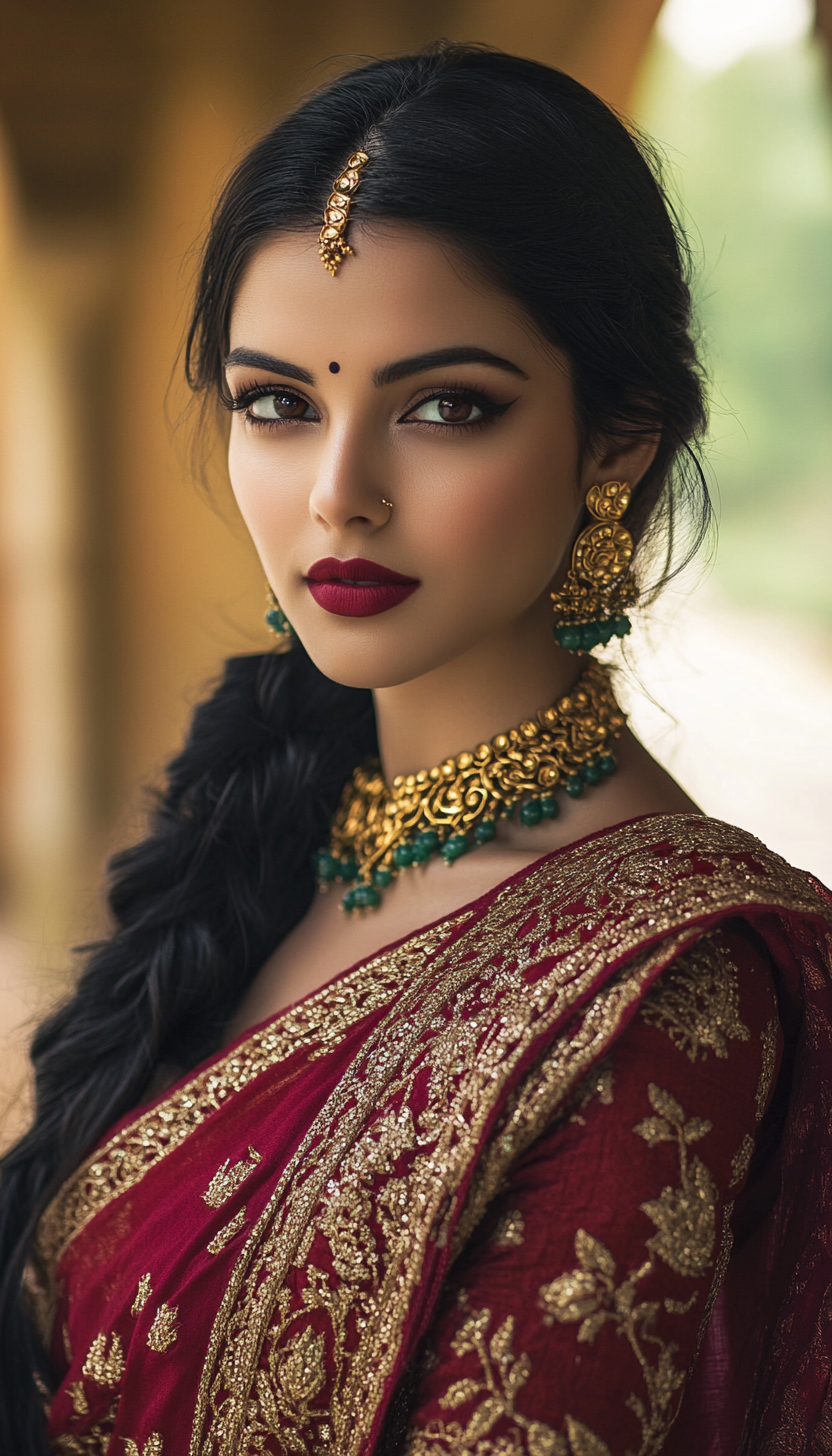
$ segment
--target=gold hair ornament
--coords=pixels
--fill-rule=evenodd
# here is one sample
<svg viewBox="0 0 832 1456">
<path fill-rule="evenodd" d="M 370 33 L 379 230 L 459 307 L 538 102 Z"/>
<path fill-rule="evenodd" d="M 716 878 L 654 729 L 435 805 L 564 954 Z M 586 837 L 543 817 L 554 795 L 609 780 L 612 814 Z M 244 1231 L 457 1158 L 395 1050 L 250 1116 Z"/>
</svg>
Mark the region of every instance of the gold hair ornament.
<svg viewBox="0 0 832 1456">
<path fill-rule="evenodd" d="M 362 172 L 370 157 L 362 151 L 357 151 L 350 156 L 344 169 L 337 178 L 326 205 L 319 243 L 319 255 L 326 269 L 334 279 L 340 264 L 346 256 L 353 253 L 345 238 L 352 198 L 362 179 Z"/>
<path fill-rule="evenodd" d="M 578 797 L 587 785 L 598 784 L 617 767 L 610 748 L 626 722 L 615 698 L 606 667 L 593 660 L 569 693 L 530 720 L 431 769 L 396 778 L 389 788 L 375 763 L 356 769 L 346 786 L 331 828 L 329 847 L 317 854 L 317 876 L 322 889 L 337 879 L 350 885 L 341 903 L 348 912 L 378 907 L 382 892 L 405 867 L 426 862 L 438 850 L 449 865 L 466 852 L 495 838 L 497 816 L 511 817 L 519 803 L 519 821 L 528 828 L 557 815 L 559 807 L 554 791 L 562 787 L 571 798 Z"/>
<path fill-rule="evenodd" d="M 556 619 L 554 634 L 559 645 L 567 650 L 581 652 L 609 642 L 613 635 L 623 638 L 631 631 L 631 623 L 625 612 L 637 602 L 638 591 L 630 566 L 634 551 L 633 537 L 620 522 L 630 503 L 632 490 L 627 482 L 610 481 L 592 485 L 585 502 L 593 521 L 578 535 L 573 548 L 571 565 L 563 590 L 551 593 Z"/>
</svg>

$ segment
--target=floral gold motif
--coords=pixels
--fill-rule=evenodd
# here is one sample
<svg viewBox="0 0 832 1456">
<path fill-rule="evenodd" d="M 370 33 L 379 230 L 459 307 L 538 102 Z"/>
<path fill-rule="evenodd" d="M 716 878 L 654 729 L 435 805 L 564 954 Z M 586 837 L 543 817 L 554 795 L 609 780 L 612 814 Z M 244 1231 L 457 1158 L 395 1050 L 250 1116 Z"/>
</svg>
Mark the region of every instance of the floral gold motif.
<svg viewBox="0 0 832 1456">
<path fill-rule="evenodd" d="M 647 1094 L 656 1115 L 645 1119 L 633 1129 L 651 1148 L 663 1142 L 675 1141 L 679 1152 L 681 1189 L 664 1188 L 659 1198 L 640 1206 L 657 1227 L 657 1232 L 646 1245 L 676 1272 L 689 1277 L 698 1277 L 710 1266 L 715 1239 L 715 1211 L 718 1194 L 712 1175 L 698 1157 L 689 1158 L 688 1147 L 712 1131 L 711 1122 L 695 1117 L 686 1121 L 681 1105 L 667 1092 L 650 1083 Z"/>
<path fill-rule="evenodd" d="M 518 1399 L 531 1374 L 531 1362 L 527 1354 L 514 1355 L 515 1320 L 508 1315 L 488 1338 L 493 1313 L 488 1308 L 470 1311 L 452 1342 L 452 1351 L 459 1359 L 470 1353 L 476 1354 L 481 1368 L 481 1378 L 464 1377 L 453 1382 L 438 1402 L 446 1411 L 479 1401 L 464 1427 L 459 1421 L 431 1422 L 426 1428 L 410 1431 L 404 1456 L 429 1456 L 444 1452 L 451 1456 L 482 1456 L 526 1452 L 530 1456 L 611 1456 L 605 1443 L 580 1422 L 567 1414 L 562 1434 L 543 1422 L 526 1417 L 518 1407 Z M 511 1423 L 511 1438 L 487 1439 L 499 1420 Z"/>
<path fill-rule="evenodd" d="M 123 1438 L 125 1449 L 125 1456 L 163 1456 L 163 1438 L 159 1433 L 153 1432 L 141 1448 L 132 1438 Z"/>
<path fill-rule="evenodd" d="M 628 1342 L 640 1366 L 649 1404 L 633 1392 L 626 1403 L 640 1423 L 642 1439 L 637 1456 L 658 1456 L 674 1419 L 678 1403 L 673 1399 L 685 1381 L 685 1370 L 675 1367 L 676 1343 L 662 1339 L 654 1328 L 660 1305 L 655 1301 L 636 1302 L 637 1286 L 655 1270 L 654 1256 L 658 1256 L 676 1272 L 691 1278 L 699 1278 L 711 1264 L 715 1237 L 715 1210 L 717 1191 L 713 1179 L 698 1159 L 689 1160 L 688 1145 L 707 1135 L 712 1124 L 697 1118 L 685 1119 L 683 1111 L 672 1095 L 651 1083 L 647 1093 L 656 1116 L 643 1120 L 633 1131 L 651 1146 L 674 1140 L 679 1150 L 682 1192 L 664 1189 L 659 1199 L 640 1205 L 660 1231 L 646 1242 L 651 1257 L 620 1280 L 613 1255 L 607 1246 L 581 1228 L 576 1235 L 575 1246 L 578 1268 L 540 1287 L 540 1302 L 545 1323 L 578 1323 L 577 1342 L 592 1343 L 605 1324 L 611 1322 Z M 696 1291 L 686 1302 L 667 1298 L 662 1303 L 670 1315 L 685 1315 L 699 1297 Z"/>
<path fill-rule="evenodd" d="M 319 1223 L 338 1277 L 344 1281 L 340 1291 L 331 1288 L 331 1277 L 309 1261 L 314 1229 L 307 1227 L 294 1262 L 305 1267 L 307 1279 L 302 1308 L 293 1313 L 278 1299 L 281 1315 L 267 1334 L 268 1367 L 272 1370 L 295 1322 L 314 1310 L 325 1312 L 332 1331 L 334 1357 L 338 1367 L 335 1398 L 329 1403 L 330 1422 L 342 1444 L 356 1438 L 345 1416 L 345 1406 L 358 1382 L 377 1377 L 379 1347 L 389 1347 L 388 1308 L 395 1294 L 397 1323 L 405 1318 L 406 1306 L 390 1251 L 407 1256 L 419 1211 L 424 1216 L 427 1194 L 442 1198 L 443 1184 L 435 1176 L 450 1172 L 446 1139 L 465 1119 L 462 1114 L 444 1116 L 429 1106 L 421 1121 L 422 1130 L 432 1129 L 415 1176 L 399 1178 L 389 1176 L 399 1159 L 418 1146 L 417 1133 L 407 1105 L 399 1116 L 384 1115 L 368 1147 L 358 1147 L 329 1180 Z M 569 1054 L 558 1048 L 558 1078 L 548 1062 L 525 1082 L 511 1107 L 509 1136 L 505 1124 L 496 1142 L 500 1150 L 496 1161 L 488 1165 L 486 1178 L 501 1181 L 508 1165 L 532 1142 L 555 1104 L 566 1096 L 595 1052 L 598 1035 L 608 1036 L 637 992 L 640 975 L 650 973 L 642 968 L 629 985 L 605 988 L 586 1013 L 586 1036 L 571 1028 Z M 289 1410 L 285 1390 L 280 1403 L 281 1425 L 270 1427 L 262 1394 L 263 1371 L 256 1376 L 260 1402 L 245 1424 L 245 1439 L 252 1443 L 272 1429 L 284 1441 Z M 457 1014 L 446 1027 L 457 1075 L 465 1069 L 459 1048 L 477 1036 L 476 1024 L 467 1027 Z M 387 1183 L 376 1199 L 383 1239 L 380 1246 L 372 1230 L 369 1186 L 379 1171 L 388 1174 Z M 213 1431 L 224 1454 L 236 1450 L 229 1439 L 234 1430 L 223 1411 Z M 354 1355 L 345 1355 L 351 1320 L 366 1330 Z M 309 1437 L 309 1423 L 299 1410 L 291 1413 L 299 1441 Z M 469 1206 L 469 1216 L 477 1221 L 484 1188 L 480 1185 Z M 485 1087 L 494 1080 L 486 1067 L 481 1068 Z M 447 1079 L 442 1074 L 436 1088 L 444 1097 Z"/>
<path fill-rule="evenodd" d="M 142 1275 L 139 1281 L 136 1295 L 130 1312 L 132 1317 L 135 1318 L 141 1313 L 152 1293 L 151 1282 L 151 1276 L 149 1272 Z"/>
<path fill-rule="evenodd" d="M 579 1230 L 574 1244 L 579 1268 L 540 1287 L 540 1300 L 544 1322 L 579 1323 L 578 1342 L 592 1343 L 603 1326 L 610 1321 L 626 1339 L 641 1369 L 647 1394 L 649 1409 L 635 1392 L 628 1397 L 627 1405 L 640 1424 L 642 1439 L 637 1456 L 658 1456 L 675 1417 L 674 1396 L 684 1383 L 686 1372 L 675 1367 L 676 1344 L 659 1337 L 653 1329 L 660 1305 L 655 1301 L 635 1301 L 639 1283 L 653 1271 L 653 1261 L 649 1259 L 618 1283 L 615 1259 L 606 1245 L 583 1230 Z M 651 1351 L 657 1352 L 654 1365 L 650 1358 Z"/>
<path fill-rule="evenodd" d="M 309 1130 L 307 1146 L 316 1153 L 309 1174 L 297 1173 L 299 1194 L 288 1228 L 280 1187 L 273 1200 L 278 1212 L 273 1231 L 259 1243 L 256 1268 L 262 1272 L 256 1284 L 249 1273 L 242 1294 L 243 1310 L 264 1276 L 275 1288 L 277 1311 L 257 1342 L 269 1370 L 279 1369 L 280 1353 L 316 1312 L 327 1317 L 328 1348 L 337 1368 L 327 1406 L 336 1447 L 346 1455 L 359 1451 L 373 1407 L 364 1392 L 381 1390 L 382 1373 L 394 1352 L 428 1239 L 446 1238 L 436 1220 L 478 1141 L 477 1131 L 497 1092 L 494 1067 L 504 1075 L 525 1044 L 521 1028 L 535 1025 L 540 986 L 532 999 L 527 992 L 499 1023 L 492 1051 L 477 1067 L 472 1049 L 493 1017 L 487 970 L 495 955 L 490 935 L 477 956 L 461 954 L 459 941 L 448 968 L 469 992 L 448 1003 L 448 984 L 427 995 L 418 982 L 403 993 L 390 1017 L 396 1028 L 395 1045 L 401 1055 L 432 1026 L 445 1032 L 436 1045 L 431 1100 L 414 1129 L 408 1104 L 419 1065 L 407 1061 L 403 1084 L 394 1080 L 387 1092 L 404 1105 L 401 1115 L 386 1113 L 369 1125 L 368 1135 L 346 1155 L 343 1142 L 350 1121 L 332 1112 Z M 512 1132 L 501 1129 L 499 1157 L 487 1170 L 499 1178 L 516 1155 L 532 1141 L 559 1097 L 565 1098 L 597 1052 L 597 1037 L 609 1037 L 637 991 L 642 967 L 631 986 L 611 987 L 598 998 L 608 1009 L 604 1017 L 592 1006 L 585 1039 L 571 1029 L 569 1050 L 560 1048 L 558 1076 L 547 1066 L 541 1087 L 528 1085 L 512 1111 Z M 229 1456 L 272 1430 L 285 1440 L 287 1397 L 282 1392 L 281 1425 L 273 1426 L 274 1408 L 264 1401 L 262 1369 L 254 1376 L 257 1400 L 243 1402 L 239 1350 L 255 1347 L 236 1318 L 229 1330 L 228 1359 L 220 1363 L 214 1387 L 202 1386 L 211 1408 L 209 1441 L 197 1438 L 199 1419 L 195 1425 L 191 1451 Z M 356 1112 L 366 1118 L 365 1097 L 378 1103 L 372 1073 L 388 1079 L 391 1038 L 384 1022 L 362 1055 L 371 1073 Z M 280 1272 L 289 1262 L 305 1268 L 303 1302 L 294 1308 L 281 1293 Z M 334 1283 L 311 1254 L 316 1228 L 341 1283 Z M 356 1098 L 358 1065 L 341 1086 L 340 1097 Z M 308 1444 L 311 1434 L 300 1410 L 293 1412 L 294 1429 Z M 417 1159 L 410 1175 L 395 1177 L 396 1164 L 409 1154 Z M 374 1198 L 380 1230 L 371 1227 L 369 1190 L 382 1178 Z M 418 1008 L 412 1031 L 408 1029 L 407 998 L 412 995 Z M 579 977 L 559 994 L 579 998 L 583 983 Z M 313 1222 L 307 1210 L 310 1197 L 321 1198 L 320 1213 Z M 486 998 L 479 1016 L 465 1010 L 468 1000 Z M 447 1103 L 463 1071 L 462 1101 Z M 357 1347 L 351 1350 L 348 1335 L 354 1328 L 360 1333 Z M 499 944 L 508 944 L 505 932 L 493 927 Z M 248 1260 L 240 1259 L 234 1280 L 240 1279 Z M 269 1307 L 261 1292 L 257 1302 L 263 1315 Z M 253 1234 L 245 1248 L 252 1253 L 257 1243 Z M 436 1015 L 447 1002 L 452 1014 Z M 548 996 L 561 981 L 555 974 Z"/>
<path fill-rule="evenodd" d="M 118 1400 L 115 1400 L 103 1420 L 96 1421 L 87 1431 L 75 1433 L 63 1433 L 54 1440 L 55 1449 L 69 1456 L 107 1456 L 110 1450 L 113 1430 L 118 1411 Z"/>
<path fill-rule="evenodd" d="M 68 1387 L 68 1393 L 72 1402 L 74 1415 L 85 1415 L 89 1414 L 89 1406 L 82 1381 L 74 1381 Z"/>
<path fill-rule="evenodd" d="M 351 201 L 362 179 L 362 173 L 369 160 L 369 155 L 362 151 L 357 151 L 350 156 L 344 169 L 337 178 L 326 205 L 319 241 L 319 255 L 327 271 L 334 278 L 343 259 L 354 252 L 347 243 L 345 236 L 348 225 Z"/>
<path fill-rule="evenodd" d="M 230 1167 L 230 1159 L 226 1159 L 213 1176 L 208 1188 L 202 1197 L 208 1207 L 215 1209 L 220 1207 L 233 1196 L 236 1190 L 251 1174 L 262 1160 L 261 1154 L 252 1147 L 248 1148 L 248 1158 L 243 1158 Z"/>
<path fill-rule="evenodd" d="M 752 1134 L 746 1134 L 737 1152 L 732 1159 L 729 1188 L 735 1188 L 743 1182 L 748 1172 L 754 1152 L 755 1143 Z"/>
<path fill-rule="evenodd" d="M 324 1337 L 307 1326 L 292 1337 L 281 1352 L 272 1344 L 266 1367 L 257 1372 L 257 1402 L 250 1421 L 248 1433 L 252 1450 L 259 1450 L 270 1433 L 279 1433 L 282 1450 L 299 1456 L 308 1456 L 310 1447 L 306 1438 L 314 1431 L 312 1451 L 329 1449 L 330 1432 L 328 1407 L 313 1404 L 326 1382 L 325 1344 Z"/>
<path fill-rule="evenodd" d="M 585 530 L 577 540 L 573 559 L 576 574 L 599 587 L 607 587 L 628 568 L 632 559 L 634 547 L 630 533 L 617 522 L 599 523 Z"/>
<path fill-rule="evenodd" d="M 105 1387 L 116 1388 L 119 1384 L 124 1372 L 124 1360 L 121 1339 L 114 1333 L 109 1340 L 103 1331 L 96 1336 L 89 1350 L 82 1367 L 82 1375 Z"/>
<path fill-rule="evenodd" d="M 495 1248 L 509 1248 L 522 1246 L 524 1239 L 525 1225 L 521 1211 L 514 1209 L 504 1212 L 500 1217 L 490 1239 Z"/>
<path fill-rule="evenodd" d="M 218 1254 L 240 1231 L 246 1222 L 246 1209 L 245 1204 L 234 1216 L 214 1237 L 207 1245 L 207 1251 L 213 1255 Z"/>
<path fill-rule="evenodd" d="M 702 937 L 693 947 L 678 958 L 647 996 L 640 1012 L 645 1021 L 664 1030 L 679 1049 L 685 1052 L 691 1061 L 705 1060 L 709 1049 L 719 1058 L 727 1057 L 729 1039 L 747 1041 L 751 1034 L 739 1017 L 739 991 L 736 967 L 718 932 Z"/>
<path fill-rule="evenodd" d="M 443 1451 L 449 1456 L 489 1456 L 525 1452 L 529 1456 L 609 1456 L 609 1446 L 572 1415 L 565 1416 L 563 1433 L 524 1415 L 517 1402 L 533 1368 L 528 1355 L 514 1356 L 514 1318 L 509 1314 L 488 1339 L 492 1316 L 490 1309 L 475 1309 L 470 1312 L 452 1342 L 452 1351 L 460 1358 L 474 1352 L 481 1368 L 479 1380 L 469 1375 L 452 1383 L 438 1402 L 447 1411 L 479 1401 L 467 1423 L 435 1421 L 409 1434 L 404 1456 L 438 1456 Z M 493 1427 L 500 1419 L 511 1423 L 511 1436 L 488 1440 Z"/>
<path fill-rule="evenodd" d="M 777 1046 L 779 1023 L 778 1017 L 774 1015 L 761 1034 L 763 1053 L 762 1066 L 756 1094 L 757 1121 L 761 1120 L 765 1112 L 771 1092 L 776 1064 Z"/>
<path fill-rule="evenodd" d="M 162 1303 L 158 1309 L 147 1337 L 147 1346 L 156 1353 L 164 1353 L 175 1343 L 178 1337 L 178 1328 L 177 1323 L 178 1307 Z"/>
</svg>

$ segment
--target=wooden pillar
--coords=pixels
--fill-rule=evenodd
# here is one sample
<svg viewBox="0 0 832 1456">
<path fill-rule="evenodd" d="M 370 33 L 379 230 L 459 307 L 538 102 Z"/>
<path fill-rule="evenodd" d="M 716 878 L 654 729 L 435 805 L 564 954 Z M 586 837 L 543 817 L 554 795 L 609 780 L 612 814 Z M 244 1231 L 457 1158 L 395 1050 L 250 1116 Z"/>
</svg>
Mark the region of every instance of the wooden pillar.
<svg viewBox="0 0 832 1456">
<path fill-rule="evenodd" d="M 78 453 L 74 422 L 77 411 L 66 322 L 49 291 L 48 262 L 15 223 L 8 184 L 5 201 L 4 281 L 0 448 L 0 577 L 2 584 L 4 767 L 0 794 L 7 921 L 28 939 L 38 960 L 66 942 L 86 832 L 81 694 L 83 678 L 82 611 L 82 526 L 76 465 Z"/>
<path fill-rule="evenodd" d="M 264 590 L 258 565 L 226 486 L 221 447 L 210 475 L 211 500 L 191 475 L 191 425 L 182 419 L 190 403 L 178 357 L 185 327 L 195 261 L 194 247 L 206 227 L 217 189 L 239 144 L 246 114 L 238 93 L 220 73 L 202 72 L 181 77 L 163 102 L 146 152 L 143 182 L 132 213 L 129 261 L 124 273 L 122 343 L 117 362 L 114 490 L 117 496 L 112 560 L 118 630 L 114 678 L 119 694 L 114 718 L 117 797 L 122 803 L 134 801 L 137 784 L 154 776 L 159 765 L 178 745 L 191 704 L 227 654 L 266 646 L 262 620 Z"/>
<path fill-rule="evenodd" d="M 0 1100 L 0 1141 L 13 1136 L 26 1114 L 26 1048 L 31 1024 L 65 984 L 69 943 L 76 937 L 89 840 L 85 795 L 83 697 L 83 514 L 79 506 L 78 453 L 74 424 L 81 401 L 74 389 L 72 319 L 60 302 L 73 293 L 53 253 L 34 244 L 19 217 L 7 154 L 0 150 L 0 737 Z"/>
</svg>

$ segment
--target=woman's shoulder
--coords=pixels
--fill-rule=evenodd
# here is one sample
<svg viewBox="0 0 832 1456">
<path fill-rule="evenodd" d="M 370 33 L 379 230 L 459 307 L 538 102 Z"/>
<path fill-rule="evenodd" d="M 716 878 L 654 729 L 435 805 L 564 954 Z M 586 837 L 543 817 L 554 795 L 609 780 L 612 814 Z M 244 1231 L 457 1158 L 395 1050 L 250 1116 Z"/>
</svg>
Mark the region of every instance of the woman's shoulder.
<svg viewBox="0 0 832 1456">
<path fill-rule="evenodd" d="M 667 930 L 706 917 L 763 910 L 811 916 L 832 926 L 832 895 L 813 876 L 791 865 L 747 831 L 698 813 L 648 814 L 608 827 L 551 853 L 530 867 L 524 884 L 505 888 L 554 911 L 567 907 L 583 907 L 588 916 L 618 917 L 632 926 L 645 918 L 646 928 Z"/>
</svg>

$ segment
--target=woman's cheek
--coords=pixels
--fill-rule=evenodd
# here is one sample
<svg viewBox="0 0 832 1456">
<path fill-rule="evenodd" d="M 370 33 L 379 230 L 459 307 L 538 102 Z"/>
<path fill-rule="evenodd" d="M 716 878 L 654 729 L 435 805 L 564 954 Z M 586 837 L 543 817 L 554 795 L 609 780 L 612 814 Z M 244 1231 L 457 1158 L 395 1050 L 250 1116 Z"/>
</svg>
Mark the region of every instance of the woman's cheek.
<svg viewBox="0 0 832 1456">
<path fill-rule="evenodd" d="M 229 472 L 233 491 L 243 518 L 258 545 L 264 535 L 287 525 L 297 510 L 298 471 L 285 457 L 288 452 L 282 451 L 280 460 L 275 458 L 276 452 L 267 450 L 263 442 L 245 437 L 235 440 L 233 434 L 229 449 Z"/>
<path fill-rule="evenodd" d="M 228 469 L 233 492 L 244 521 L 252 532 L 262 509 L 263 491 L 263 468 L 256 451 L 251 448 L 252 442 L 247 438 L 240 418 L 236 417 L 232 422 L 228 454 Z"/>
<path fill-rule="evenodd" d="M 486 563 L 504 562 L 507 554 L 532 557 L 556 553 L 561 515 L 553 490 L 545 488 L 552 467 L 542 475 L 539 462 L 530 460 L 518 461 L 515 456 L 509 464 L 495 459 L 481 461 L 464 483 L 456 482 L 453 511 L 455 549 L 458 556 L 461 548 Z"/>
</svg>

